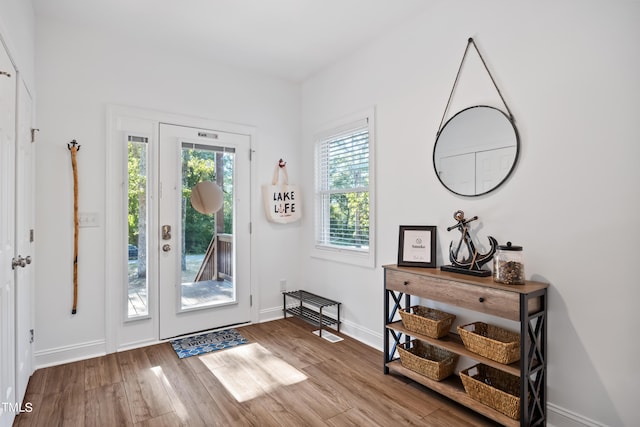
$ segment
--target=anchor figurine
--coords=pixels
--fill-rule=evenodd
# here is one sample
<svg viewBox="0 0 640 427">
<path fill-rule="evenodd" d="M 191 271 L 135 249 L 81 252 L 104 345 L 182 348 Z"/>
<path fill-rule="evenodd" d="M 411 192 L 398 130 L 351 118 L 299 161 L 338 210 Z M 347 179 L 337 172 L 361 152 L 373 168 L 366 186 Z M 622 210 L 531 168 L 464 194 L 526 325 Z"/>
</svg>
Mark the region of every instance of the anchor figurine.
<svg viewBox="0 0 640 427">
<path fill-rule="evenodd" d="M 491 275 L 491 271 L 483 269 L 483 265 L 490 261 L 494 255 L 497 249 L 498 243 L 494 237 L 488 236 L 491 248 L 486 254 L 479 253 L 472 240 L 469 231 L 469 223 L 478 219 L 478 215 L 466 220 L 463 210 L 459 210 L 454 213 L 454 218 L 458 223 L 446 229 L 450 231 L 457 228 L 461 233 L 461 237 L 456 247 L 453 247 L 454 242 L 450 242 L 449 257 L 452 265 L 441 266 L 441 270 L 483 277 Z M 466 253 L 461 253 L 462 246 L 466 247 Z"/>
</svg>

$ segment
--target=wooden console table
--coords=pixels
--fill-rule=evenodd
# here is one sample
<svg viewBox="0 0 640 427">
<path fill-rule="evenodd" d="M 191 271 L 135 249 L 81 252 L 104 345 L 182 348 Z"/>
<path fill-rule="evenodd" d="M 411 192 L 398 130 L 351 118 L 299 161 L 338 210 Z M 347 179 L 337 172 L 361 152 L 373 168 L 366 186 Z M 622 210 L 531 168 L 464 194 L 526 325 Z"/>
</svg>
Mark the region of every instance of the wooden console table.
<svg viewBox="0 0 640 427">
<path fill-rule="evenodd" d="M 528 281 L 523 285 L 503 285 L 493 282 L 492 277 L 475 277 L 433 269 L 385 265 L 384 270 L 384 316 L 385 320 L 384 343 L 384 374 L 392 373 L 405 376 L 473 410 L 506 426 L 546 426 L 546 393 L 547 283 Z M 519 322 L 521 339 L 520 360 L 509 365 L 504 365 L 478 355 L 466 349 L 457 334 L 450 333 L 446 338 L 434 339 L 407 330 L 400 321 L 395 321 L 398 309 L 409 309 L 411 295 L 421 298 L 436 301 Z M 432 380 L 404 367 L 396 355 L 396 348 L 400 343 L 409 341 L 412 337 L 520 377 L 520 396 L 529 398 L 520 398 L 520 420 L 515 420 L 469 397 L 466 393 L 458 376 L 454 375 L 440 382 Z"/>
</svg>

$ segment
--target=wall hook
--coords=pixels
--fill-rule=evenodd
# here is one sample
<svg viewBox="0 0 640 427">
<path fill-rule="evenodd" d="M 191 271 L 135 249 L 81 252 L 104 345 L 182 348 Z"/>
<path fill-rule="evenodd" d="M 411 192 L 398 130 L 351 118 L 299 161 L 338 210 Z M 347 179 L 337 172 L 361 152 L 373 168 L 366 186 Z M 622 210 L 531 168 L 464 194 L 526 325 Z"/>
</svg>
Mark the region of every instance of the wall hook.
<svg viewBox="0 0 640 427">
<path fill-rule="evenodd" d="M 75 151 L 79 151 L 80 147 L 81 147 L 74 138 L 70 143 L 66 144 L 68 145 L 68 149 L 71 150 L 74 148 L 77 150 Z"/>
</svg>

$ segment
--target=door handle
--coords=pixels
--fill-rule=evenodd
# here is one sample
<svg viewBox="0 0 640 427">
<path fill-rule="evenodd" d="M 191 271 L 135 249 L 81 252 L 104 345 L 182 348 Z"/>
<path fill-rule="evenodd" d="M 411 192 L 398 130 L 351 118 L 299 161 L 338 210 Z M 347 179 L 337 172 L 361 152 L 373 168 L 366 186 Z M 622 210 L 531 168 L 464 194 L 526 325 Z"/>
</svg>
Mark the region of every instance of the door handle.
<svg viewBox="0 0 640 427">
<path fill-rule="evenodd" d="M 24 258 L 20 255 L 18 255 L 18 257 L 12 259 L 12 264 L 11 262 L 12 269 L 14 269 L 19 266 L 24 268 L 27 264 L 30 264 L 32 260 L 30 256 L 28 256 Z"/>
<path fill-rule="evenodd" d="M 12 260 L 11 267 L 12 265 L 12 270 L 16 270 L 14 269 L 19 266 L 23 268 L 26 264 L 26 262 L 19 254 L 18 258 L 13 258 Z"/>
<path fill-rule="evenodd" d="M 162 250 L 165 252 L 169 252 L 171 249 L 170 245 L 168 244 L 166 244 L 162 246 Z"/>
</svg>

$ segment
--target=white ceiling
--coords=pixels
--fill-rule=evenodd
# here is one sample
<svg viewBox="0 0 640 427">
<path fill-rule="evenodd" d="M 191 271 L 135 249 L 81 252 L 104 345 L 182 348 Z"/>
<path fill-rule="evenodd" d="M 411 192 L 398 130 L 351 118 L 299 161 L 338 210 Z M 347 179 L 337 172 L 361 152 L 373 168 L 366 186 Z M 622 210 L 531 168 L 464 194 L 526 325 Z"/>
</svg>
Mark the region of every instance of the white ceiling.
<svg viewBox="0 0 640 427">
<path fill-rule="evenodd" d="M 219 63 L 244 68 L 294 81 L 301 81 L 323 68 L 348 55 L 390 29 L 426 10 L 430 2 L 426 0 L 32 0 L 37 16 L 56 19 L 73 26 L 87 26 L 139 41 L 144 44 L 206 56 Z"/>
</svg>

